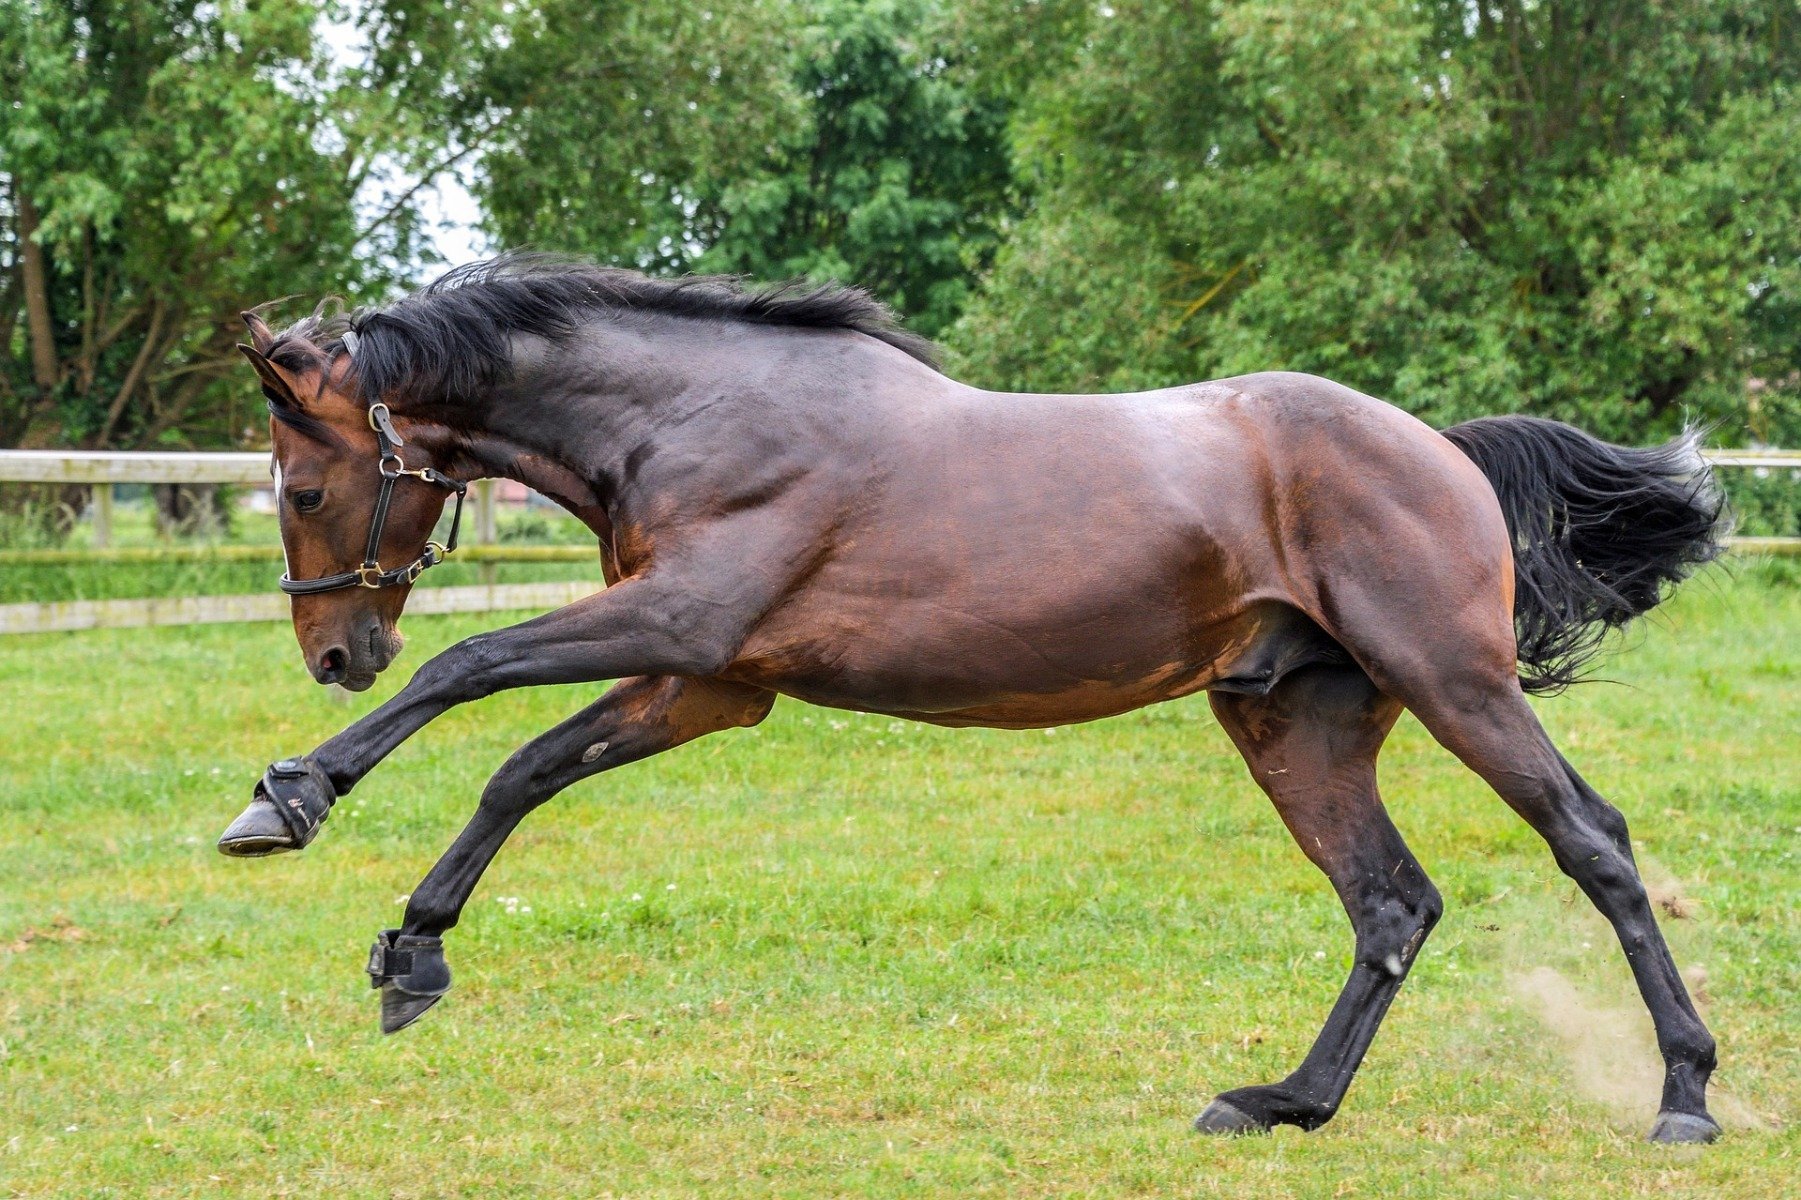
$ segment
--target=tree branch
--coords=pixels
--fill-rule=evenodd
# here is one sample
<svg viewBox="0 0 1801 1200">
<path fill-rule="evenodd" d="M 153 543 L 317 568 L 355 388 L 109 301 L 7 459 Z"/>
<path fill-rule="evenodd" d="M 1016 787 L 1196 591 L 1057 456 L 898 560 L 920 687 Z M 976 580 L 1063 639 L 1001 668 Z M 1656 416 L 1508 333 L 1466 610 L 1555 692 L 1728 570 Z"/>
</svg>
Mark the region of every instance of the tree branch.
<svg viewBox="0 0 1801 1200">
<path fill-rule="evenodd" d="M 111 404 L 96 440 L 98 446 L 106 446 L 132 394 L 137 388 L 157 348 L 166 313 L 165 305 L 159 300 L 153 308 L 150 324 L 138 353 Z"/>
<path fill-rule="evenodd" d="M 122 313 L 114 324 L 98 337 L 95 348 L 96 353 L 102 353 L 112 345 L 144 312 L 142 304 L 133 304 Z"/>
<path fill-rule="evenodd" d="M 502 123 L 498 122 L 473 138 L 462 148 L 432 166 L 379 216 L 361 232 L 352 244 L 352 249 L 361 245 L 378 230 L 400 214 L 416 195 L 457 163 L 481 147 L 489 136 L 498 131 Z"/>
<path fill-rule="evenodd" d="M 165 383 L 198 372 L 223 372 L 243 364 L 243 359 L 236 354 L 227 356 L 203 359 L 160 373 L 153 378 L 156 383 Z"/>
<path fill-rule="evenodd" d="M 193 402 L 211 380 L 197 375 L 188 379 L 176 392 L 157 419 L 145 432 L 142 444 L 155 444 L 162 435 L 181 421 L 187 414 Z"/>
</svg>

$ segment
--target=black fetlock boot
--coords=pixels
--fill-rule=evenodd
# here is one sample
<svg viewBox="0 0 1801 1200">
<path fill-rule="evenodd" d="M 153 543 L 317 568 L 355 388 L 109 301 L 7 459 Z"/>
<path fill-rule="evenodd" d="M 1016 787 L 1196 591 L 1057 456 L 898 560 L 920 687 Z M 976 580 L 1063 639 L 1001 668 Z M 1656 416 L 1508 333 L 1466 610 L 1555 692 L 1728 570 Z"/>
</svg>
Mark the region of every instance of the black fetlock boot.
<svg viewBox="0 0 1801 1200">
<path fill-rule="evenodd" d="M 410 935 L 398 930 L 385 930 L 379 935 L 372 948 L 366 970 L 371 978 L 371 986 L 382 990 L 381 1030 L 386 1034 L 394 1033 L 412 1023 L 444 995 L 451 985 L 451 975 L 444 957 L 442 939 L 434 936 Z"/>
<path fill-rule="evenodd" d="M 302 849 L 312 841 L 338 796 L 330 778 L 307 757 L 283 759 L 273 764 L 256 786 L 250 806 L 224 831 L 217 844 L 220 853 L 236 857 L 257 857 Z"/>
</svg>

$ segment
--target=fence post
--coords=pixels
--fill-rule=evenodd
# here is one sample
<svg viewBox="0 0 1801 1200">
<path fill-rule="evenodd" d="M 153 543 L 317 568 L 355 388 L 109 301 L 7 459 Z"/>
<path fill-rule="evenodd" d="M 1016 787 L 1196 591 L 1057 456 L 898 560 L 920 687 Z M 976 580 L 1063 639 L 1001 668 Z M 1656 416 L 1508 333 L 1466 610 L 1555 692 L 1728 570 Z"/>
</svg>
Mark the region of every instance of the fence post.
<svg viewBox="0 0 1801 1200">
<path fill-rule="evenodd" d="M 91 485 L 91 503 L 93 531 L 92 544 L 95 548 L 105 548 L 111 546 L 113 526 L 113 486 L 110 482 Z"/>
<path fill-rule="evenodd" d="M 495 481 L 491 479 L 483 479 L 476 482 L 476 540 L 479 544 L 488 545 L 496 541 Z"/>
<path fill-rule="evenodd" d="M 476 482 L 476 542 L 481 545 L 493 545 L 497 539 L 497 529 L 495 503 L 495 480 L 483 479 Z M 497 569 L 493 561 L 484 559 L 480 567 L 480 578 L 484 585 L 493 586 L 497 581 Z"/>
</svg>

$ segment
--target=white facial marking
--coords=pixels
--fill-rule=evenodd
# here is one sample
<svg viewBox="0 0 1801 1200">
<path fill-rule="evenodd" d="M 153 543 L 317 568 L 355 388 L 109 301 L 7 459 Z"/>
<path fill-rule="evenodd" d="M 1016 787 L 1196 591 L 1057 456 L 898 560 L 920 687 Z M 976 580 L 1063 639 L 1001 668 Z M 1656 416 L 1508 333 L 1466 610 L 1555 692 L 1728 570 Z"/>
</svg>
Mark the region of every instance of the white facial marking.
<svg viewBox="0 0 1801 1200">
<path fill-rule="evenodd" d="M 279 460 L 272 460 L 272 469 L 276 507 L 278 512 L 282 501 L 283 494 L 283 473 Z M 282 543 L 282 551 L 284 568 L 283 575 L 292 578 L 290 565 L 288 561 L 285 539 Z"/>
</svg>

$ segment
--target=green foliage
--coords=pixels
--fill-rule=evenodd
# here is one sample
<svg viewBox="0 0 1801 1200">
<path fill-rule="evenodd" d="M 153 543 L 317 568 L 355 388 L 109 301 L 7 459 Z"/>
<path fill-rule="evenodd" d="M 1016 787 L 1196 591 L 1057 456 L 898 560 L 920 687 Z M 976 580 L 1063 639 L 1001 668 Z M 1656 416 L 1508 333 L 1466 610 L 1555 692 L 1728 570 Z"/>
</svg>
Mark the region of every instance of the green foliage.
<svg viewBox="0 0 1801 1200">
<path fill-rule="evenodd" d="M 1735 525 L 1734 532 L 1745 536 L 1772 536 L 1801 537 L 1801 472 L 1789 470 L 1757 469 L 1741 469 L 1726 474 L 1726 488 Z"/>
<path fill-rule="evenodd" d="M 1525 1 L 1215 0 L 1189 5 L 1063 0 L 726 0 L 700 7 L 661 0 L 316 0 L 280 6 L 255 0 L 0 0 L 0 395 L 0 443 L 223 445 L 255 437 L 257 396 L 234 375 L 235 310 L 273 296 L 338 292 L 373 300 L 426 263 L 416 197 L 445 171 L 467 171 L 498 242 L 575 251 L 657 272 L 713 270 L 862 282 L 950 346 L 953 370 L 982 384 L 1042 390 L 1149 387 L 1269 368 L 1311 369 L 1397 401 L 1436 423 L 1517 409 L 1562 417 L 1619 440 L 1648 441 L 1693 418 L 1720 421 L 1719 442 L 1801 443 L 1801 29 L 1790 0 Z"/>
<path fill-rule="evenodd" d="M 745 177 L 702 199 L 695 237 L 709 244 L 696 265 L 768 279 L 805 277 L 853 282 L 871 289 L 895 306 L 917 331 L 933 337 L 961 312 L 976 275 L 992 260 L 1001 221 L 1011 212 L 1010 173 L 1004 134 L 1006 108 L 994 99 L 978 97 L 958 80 L 931 0 L 825 0 L 812 6 L 812 23 L 801 33 L 794 57 L 794 85 L 806 102 L 806 120 L 779 135 L 775 152 Z"/>
<path fill-rule="evenodd" d="M 495 70 L 560 80 L 523 98 L 501 145 L 483 160 L 481 190 L 502 241 L 571 250 L 655 271 L 729 271 L 767 280 L 802 276 L 860 283 L 897 306 L 922 333 L 934 334 L 959 314 L 978 272 L 989 262 L 1012 204 L 1003 104 L 974 92 L 955 74 L 956 49 L 934 0 L 730 0 L 707 9 L 654 5 L 618 9 L 552 2 L 541 6 L 529 32 Z M 589 48 L 605 43 L 612 61 L 604 73 L 592 70 Z"/>
<path fill-rule="evenodd" d="M 578 252 L 651 271 L 683 270 L 695 252 L 692 226 L 699 195 L 723 189 L 763 154 L 775 153 L 777 131 L 798 119 L 798 105 L 784 74 L 787 41 L 796 17 L 787 0 L 727 0 L 705 7 L 674 3 L 596 5 L 587 0 L 544 0 L 514 9 L 508 36 L 476 71 L 479 85 L 498 109 L 477 169 L 475 185 L 493 230 L 506 245 Z"/>
<path fill-rule="evenodd" d="M 1801 433 L 1801 105 L 1796 102 L 1801 26 L 1785 3 L 1679 0 L 1640 12 L 1609 2 L 1545 5 L 1289 0 L 1173 7 L 1139 2 L 1079 9 L 995 1 L 978 7 L 971 26 L 993 30 L 986 60 L 1021 93 L 1015 135 L 1038 202 L 1004 250 L 980 301 L 950 337 L 962 367 L 991 384 L 1051 389 L 1151 385 L 1272 368 L 1312 370 L 1399 401 L 1439 424 L 1482 413 L 1525 410 L 1571 419 L 1615 439 L 1644 440 L 1695 416 L 1725 420 L 1729 440 L 1743 434 L 1747 376 L 1769 380 L 1764 423 L 1780 441 Z M 1033 78 L 1013 68 L 1022 39 L 1046 46 L 1055 69 Z"/>
<path fill-rule="evenodd" d="M 416 223 L 406 202 L 375 216 L 358 212 L 357 197 L 412 151 L 417 134 L 358 65 L 332 62 L 319 35 L 332 4 L 127 0 L 0 1 L 0 212 L 0 443 L 134 446 L 163 443 L 221 445 L 242 439 L 261 401 L 236 376 L 237 310 L 292 291 L 374 294 L 419 256 Z"/>
</svg>

